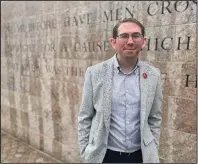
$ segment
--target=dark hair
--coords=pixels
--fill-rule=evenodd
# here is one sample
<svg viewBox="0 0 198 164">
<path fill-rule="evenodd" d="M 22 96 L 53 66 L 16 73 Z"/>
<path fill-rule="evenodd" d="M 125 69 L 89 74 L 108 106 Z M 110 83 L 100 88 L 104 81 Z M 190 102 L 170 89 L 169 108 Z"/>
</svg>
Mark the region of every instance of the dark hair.
<svg viewBox="0 0 198 164">
<path fill-rule="evenodd" d="M 133 18 L 125 18 L 119 22 L 114 26 L 113 31 L 113 38 L 115 39 L 116 38 L 118 34 L 118 30 L 119 26 L 123 23 L 129 22 L 137 24 L 141 29 L 142 34 L 144 37 L 145 33 L 145 27 L 137 20 Z"/>
</svg>

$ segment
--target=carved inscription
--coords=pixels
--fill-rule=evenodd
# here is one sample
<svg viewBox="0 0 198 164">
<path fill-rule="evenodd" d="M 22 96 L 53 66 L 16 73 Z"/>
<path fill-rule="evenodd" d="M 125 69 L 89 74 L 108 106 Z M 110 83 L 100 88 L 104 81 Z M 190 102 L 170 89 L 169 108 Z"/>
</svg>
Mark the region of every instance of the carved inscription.
<svg viewBox="0 0 198 164">
<path fill-rule="evenodd" d="M 121 7 L 109 10 L 105 10 L 101 9 L 101 19 L 97 18 L 97 14 L 92 12 L 90 12 L 80 15 L 69 16 L 67 15 L 63 16 L 62 22 L 58 22 L 58 20 L 54 18 L 52 19 L 40 21 L 25 23 L 19 23 L 19 22 L 15 24 L 11 23 L 7 23 L 3 26 L 9 33 L 18 32 L 25 32 L 40 31 L 52 29 L 57 29 L 55 28 L 62 27 L 60 28 L 75 26 L 79 27 L 83 25 L 87 25 L 100 23 L 103 22 L 105 23 L 113 21 L 117 21 L 124 18 L 129 17 L 134 17 L 135 15 L 134 11 L 137 6 L 132 5 L 134 6 L 127 7 L 129 6 Z M 175 12 L 181 13 L 186 11 L 189 10 L 193 10 L 192 6 L 196 6 L 197 2 L 197 1 L 193 0 L 195 1 L 174 1 L 150 2 L 146 8 L 146 10 L 141 12 L 147 12 L 145 13 L 149 16 L 153 16 L 161 14 L 162 15 L 166 13 L 171 14 Z"/>
<path fill-rule="evenodd" d="M 71 66 L 72 67 L 66 66 L 64 66 L 52 65 L 48 63 L 42 65 L 38 62 L 39 60 L 39 58 L 35 58 L 35 60 L 27 60 L 29 59 L 24 60 L 22 64 L 21 63 L 20 68 L 18 66 L 17 69 L 21 70 L 21 75 L 24 76 L 31 76 L 36 73 L 37 73 L 38 77 L 41 77 L 43 74 L 48 73 L 55 75 L 55 76 L 59 74 L 66 76 L 79 76 L 83 77 L 85 72 L 86 68 Z M 15 68 L 17 67 L 16 66 L 13 62 L 13 66 L 10 66 L 11 68 Z M 11 63 L 9 64 L 11 65 Z"/>
<path fill-rule="evenodd" d="M 74 51 L 77 52 L 94 52 L 103 51 L 107 51 L 110 47 L 109 41 L 107 40 L 103 41 L 92 41 L 91 43 L 91 41 L 80 43 L 81 42 L 76 42 L 74 45 Z"/>
<path fill-rule="evenodd" d="M 34 60 L 24 60 L 22 64 L 20 66 L 18 63 L 14 63 L 10 61 L 8 63 L 8 73 L 13 74 L 14 70 L 15 72 L 19 70 L 21 71 L 21 76 L 26 77 L 27 75 L 27 77 L 31 76 L 37 72 L 38 74 L 37 78 L 42 78 L 42 74 L 49 73 L 54 75 L 55 76 L 59 75 L 64 76 L 65 76 L 84 77 L 86 69 L 84 66 L 84 68 L 80 67 L 72 66 L 66 66 L 52 65 L 47 62 L 45 65 L 41 66 L 39 62 L 39 58 L 35 58 Z M 197 75 L 187 74 L 186 74 L 184 79 L 185 81 L 185 86 L 183 87 L 196 88 L 197 88 Z M 165 81 L 168 80 L 167 75 L 168 77 L 167 73 L 162 72 L 161 75 L 162 85 L 164 85 Z"/>
<path fill-rule="evenodd" d="M 147 9 L 147 12 L 149 16 L 153 16 L 159 14 L 163 14 L 168 13 L 170 14 L 174 12 L 179 12 L 177 13 L 185 12 L 190 6 L 191 8 L 190 3 L 198 4 L 197 3 L 197 1 L 191 1 L 193 2 L 189 1 L 164 1 L 160 2 L 154 2 L 150 3 Z M 192 10 L 192 8 L 189 9 Z"/>
<path fill-rule="evenodd" d="M 196 88 L 197 88 L 197 75 L 192 75 L 186 74 L 185 77 L 185 86 L 183 87 Z M 167 79 L 168 81 L 167 74 L 168 73 L 163 73 L 162 71 L 161 75 L 162 87 Z"/>
<path fill-rule="evenodd" d="M 37 22 L 21 23 L 7 23 L 4 25 L 4 29 L 5 28 L 7 32 L 12 33 L 16 32 L 20 33 L 36 31 L 41 31 L 51 29 L 55 29 L 57 28 L 57 24 L 58 24 L 56 19 L 53 19 L 44 21 Z"/>
<path fill-rule="evenodd" d="M 11 51 L 18 52 L 41 52 L 39 53 L 46 52 L 54 52 L 56 51 L 55 46 L 55 44 L 53 43 L 51 44 L 17 44 L 19 45 L 13 44 L 7 44 L 7 48 Z"/>
<path fill-rule="evenodd" d="M 55 40 L 52 40 L 52 42 L 48 44 L 6 44 L 6 50 L 10 50 L 8 51 L 12 54 L 21 55 L 20 52 L 24 53 L 25 55 L 26 56 L 31 57 L 36 55 L 41 57 L 48 58 L 49 54 L 45 54 L 51 52 L 55 54 L 56 54 L 56 58 L 69 58 L 67 59 L 76 58 L 80 59 L 78 58 L 86 59 L 93 58 L 93 56 L 83 54 L 84 53 L 94 52 L 99 57 L 96 59 L 100 59 L 102 57 L 97 53 L 106 52 L 110 50 L 111 50 L 111 46 L 108 40 L 96 41 L 89 41 L 87 40 L 83 42 L 78 41 L 76 42 L 72 45 L 62 42 L 59 44 L 55 44 Z M 178 37 L 174 38 L 170 37 L 158 38 L 148 38 L 145 48 L 142 49 L 142 51 L 156 51 L 185 50 L 191 50 L 192 39 L 190 38 L 193 36 L 184 36 L 182 37 Z M 58 54 L 62 52 L 63 52 L 67 53 L 63 55 Z M 82 54 L 82 55 L 77 54 L 77 52 L 83 53 Z M 11 55 L 9 54 L 8 53 L 4 55 Z M 37 52 L 36 54 L 34 53 Z"/>
<path fill-rule="evenodd" d="M 194 76 L 192 75 L 187 74 L 186 76 L 186 80 L 185 87 L 190 87 L 197 88 L 197 75 Z"/>
<path fill-rule="evenodd" d="M 178 37 L 173 39 L 172 37 L 158 38 L 148 38 L 146 46 L 146 47 L 143 49 L 147 51 L 154 50 L 156 51 L 161 50 L 173 50 L 171 49 L 180 50 L 190 50 L 191 36 L 186 36 L 182 37 Z M 177 45 L 173 44 L 173 43 L 177 41 Z"/>
<path fill-rule="evenodd" d="M 54 73 L 56 75 L 61 74 L 67 76 L 77 76 L 75 77 L 79 76 L 83 77 L 85 72 L 85 68 L 70 66 L 72 67 L 66 67 L 68 66 L 64 67 L 60 67 L 47 65 L 45 67 L 46 72 L 49 73 Z"/>
<path fill-rule="evenodd" d="M 57 41 L 61 38 L 52 38 L 50 43 L 37 43 L 39 42 L 32 43 L 27 41 L 26 43 L 16 42 L 11 42 L 13 34 L 18 34 L 19 38 L 23 35 L 28 40 L 29 37 L 37 39 L 41 39 L 46 31 L 57 31 L 65 28 L 82 27 L 88 27 L 93 24 L 113 22 L 128 17 L 135 17 L 137 13 L 136 5 L 120 6 L 108 10 L 102 8 L 98 16 L 97 12 L 89 12 L 81 14 L 79 11 L 77 15 L 63 14 L 61 20 L 55 18 L 39 21 L 29 21 L 10 22 L 4 23 L 5 35 L 5 47 L 6 57 L 23 57 L 22 63 L 9 63 L 8 66 L 10 73 L 20 69 L 22 76 L 31 76 L 33 72 L 38 78 L 45 72 L 54 75 L 60 75 L 58 74 L 69 76 L 83 77 L 86 69 L 81 67 L 69 66 L 59 67 L 61 66 L 46 64 L 41 70 L 41 65 L 38 58 L 42 58 L 46 59 L 51 58 L 90 60 L 96 59 L 100 60 L 104 59 L 102 54 L 107 53 L 111 48 L 109 41 L 106 39 L 93 39 L 95 38 L 81 40 L 77 41 L 71 38 L 71 42 Z M 156 37 L 148 38 L 146 46 L 142 51 L 160 51 L 169 53 L 170 50 L 178 51 L 183 50 L 188 51 L 192 49 L 194 41 L 194 35 L 185 35 L 178 37 Z M 145 12 L 149 17 L 153 17 L 157 15 L 163 16 L 167 14 L 182 13 L 190 10 L 194 10 L 193 8 L 197 3 L 197 1 L 159 1 L 155 2 L 150 1 L 143 12 Z M 197 75 L 196 78 L 192 75 L 187 74 L 185 77 L 186 80 L 185 87 L 197 87 Z M 166 80 L 167 73 L 164 73 L 162 80 Z M 68 37 L 72 37 L 68 34 Z"/>
</svg>

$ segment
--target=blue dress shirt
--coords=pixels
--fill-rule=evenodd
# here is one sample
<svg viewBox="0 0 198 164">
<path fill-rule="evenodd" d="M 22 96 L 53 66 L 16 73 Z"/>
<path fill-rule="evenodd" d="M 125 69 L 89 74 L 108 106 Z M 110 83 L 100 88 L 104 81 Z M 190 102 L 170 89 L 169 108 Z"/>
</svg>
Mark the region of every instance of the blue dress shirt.
<svg viewBox="0 0 198 164">
<path fill-rule="evenodd" d="M 128 73 L 124 73 L 118 63 L 116 55 L 115 54 L 113 65 L 114 65 L 113 78 L 112 101 L 112 109 L 110 127 L 110 131 L 108 141 L 108 149 L 121 152 L 133 152 L 138 150 L 141 148 L 140 131 L 140 81 L 139 68 L 140 66 L 138 61 L 136 65 L 132 71 Z"/>
</svg>

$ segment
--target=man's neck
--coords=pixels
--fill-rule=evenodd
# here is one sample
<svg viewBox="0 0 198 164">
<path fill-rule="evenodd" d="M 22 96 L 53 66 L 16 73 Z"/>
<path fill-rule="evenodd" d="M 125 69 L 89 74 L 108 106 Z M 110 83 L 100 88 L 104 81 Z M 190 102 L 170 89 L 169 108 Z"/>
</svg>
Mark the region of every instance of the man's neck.
<svg viewBox="0 0 198 164">
<path fill-rule="evenodd" d="M 120 66 L 123 70 L 123 71 L 128 72 L 132 71 L 135 66 L 137 62 L 138 58 L 137 56 L 132 58 L 133 57 L 129 58 L 124 58 L 122 57 L 118 54 L 116 54 L 118 62 Z"/>
</svg>

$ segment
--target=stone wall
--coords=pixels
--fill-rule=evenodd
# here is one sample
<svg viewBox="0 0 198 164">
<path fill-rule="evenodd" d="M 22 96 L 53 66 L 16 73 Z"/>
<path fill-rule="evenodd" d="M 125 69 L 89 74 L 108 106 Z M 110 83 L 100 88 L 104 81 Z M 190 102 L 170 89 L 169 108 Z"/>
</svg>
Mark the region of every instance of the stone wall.
<svg viewBox="0 0 198 164">
<path fill-rule="evenodd" d="M 111 32 L 114 25 L 121 19 L 127 17 L 134 17 L 141 21 L 146 27 L 146 33 L 148 40 L 146 47 L 141 51 L 141 59 L 151 63 L 160 69 L 162 73 L 163 91 L 164 97 L 162 130 L 160 142 L 160 157 L 162 162 L 182 163 L 192 162 L 196 162 L 196 82 L 197 78 L 196 71 L 196 1 L 126 1 L 122 2 L 104 1 L 75 1 L 34 1 L 1 2 L 1 74 L 1 120 L 2 130 L 7 132 L 16 137 L 62 161 L 67 162 L 81 162 L 77 139 L 77 120 L 82 94 L 82 88 L 84 80 L 84 74 L 88 66 L 96 64 L 109 58 L 114 55 L 108 40 L 111 36 Z"/>
</svg>

